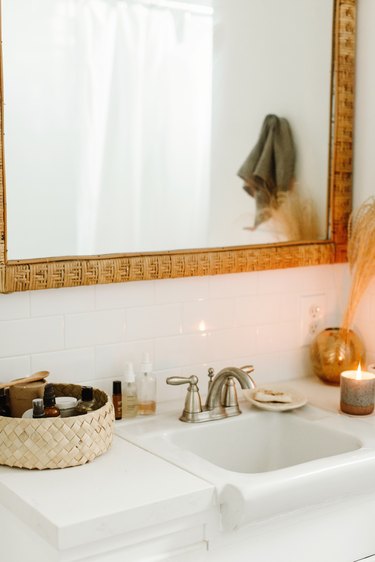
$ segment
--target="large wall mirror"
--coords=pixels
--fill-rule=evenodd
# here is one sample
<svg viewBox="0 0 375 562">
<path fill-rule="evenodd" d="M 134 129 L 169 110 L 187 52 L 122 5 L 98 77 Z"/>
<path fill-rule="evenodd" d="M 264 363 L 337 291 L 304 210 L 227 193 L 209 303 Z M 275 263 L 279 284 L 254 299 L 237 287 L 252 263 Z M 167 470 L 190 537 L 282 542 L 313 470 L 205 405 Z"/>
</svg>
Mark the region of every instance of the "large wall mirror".
<svg viewBox="0 0 375 562">
<path fill-rule="evenodd" d="M 344 261 L 346 253 L 346 226 L 351 207 L 353 94 L 356 0 L 100 0 L 1 0 L 2 58 L 1 109 L 1 223 L 0 288 L 3 292 L 288 267 Z"/>
</svg>

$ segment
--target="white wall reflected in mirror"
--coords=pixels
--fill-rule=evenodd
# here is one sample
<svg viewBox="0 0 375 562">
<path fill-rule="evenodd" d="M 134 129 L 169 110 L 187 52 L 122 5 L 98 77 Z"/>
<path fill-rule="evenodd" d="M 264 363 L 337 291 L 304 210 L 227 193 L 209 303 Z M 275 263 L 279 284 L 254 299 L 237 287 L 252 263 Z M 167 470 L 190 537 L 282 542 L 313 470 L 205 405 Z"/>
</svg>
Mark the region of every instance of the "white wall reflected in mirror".
<svg viewBox="0 0 375 562">
<path fill-rule="evenodd" d="M 7 196 L 8 259 L 158 251 L 267 243 L 285 240 L 285 236 L 271 220 L 252 231 L 255 202 L 243 189 L 238 169 L 258 139 L 264 117 L 270 112 L 289 119 L 297 150 L 297 190 L 313 198 L 320 214 L 319 238 L 325 238 L 329 156 L 333 2 L 325 0 L 172 0 L 2 0 L 5 122 L 5 157 Z"/>
</svg>

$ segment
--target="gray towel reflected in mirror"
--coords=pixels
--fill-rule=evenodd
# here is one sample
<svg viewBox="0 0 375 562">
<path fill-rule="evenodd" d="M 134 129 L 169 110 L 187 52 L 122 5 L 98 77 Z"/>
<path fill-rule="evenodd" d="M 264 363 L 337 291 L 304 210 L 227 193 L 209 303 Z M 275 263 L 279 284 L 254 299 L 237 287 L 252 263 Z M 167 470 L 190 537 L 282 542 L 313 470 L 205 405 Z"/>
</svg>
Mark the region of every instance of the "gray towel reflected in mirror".
<svg viewBox="0 0 375 562">
<path fill-rule="evenodd" d="M 272 208 L 278 207 L 278 195 L 289 190 L 294 182 L 296 153 L 290 125 L 287 120 L 270 114 L 265 117 L 258 141 L 237 173 L 245 182 L 243 187 L 248 194 L 255 198 L 256 206 L 256 212 L 253 229 L 270 217 Z"/>
</svg>

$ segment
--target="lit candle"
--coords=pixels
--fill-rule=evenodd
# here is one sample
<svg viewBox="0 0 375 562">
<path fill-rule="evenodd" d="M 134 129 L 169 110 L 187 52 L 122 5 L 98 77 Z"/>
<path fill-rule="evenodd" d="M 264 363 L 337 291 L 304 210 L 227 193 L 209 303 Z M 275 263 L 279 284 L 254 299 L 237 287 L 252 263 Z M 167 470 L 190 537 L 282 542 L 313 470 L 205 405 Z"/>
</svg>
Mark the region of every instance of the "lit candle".
<svg viewBox="0 0 375 562">
<path fill-rule="evenodd" d="M 341 373 L 340 380 L 340 407 L 342 412 L 353 415 L 367 415 L 372 413 L 374 409 L 375 385 L 375 376 L 368 372 L 362 372 L 359 364 L 357 371 L 345 371 Z"/>
</svg>

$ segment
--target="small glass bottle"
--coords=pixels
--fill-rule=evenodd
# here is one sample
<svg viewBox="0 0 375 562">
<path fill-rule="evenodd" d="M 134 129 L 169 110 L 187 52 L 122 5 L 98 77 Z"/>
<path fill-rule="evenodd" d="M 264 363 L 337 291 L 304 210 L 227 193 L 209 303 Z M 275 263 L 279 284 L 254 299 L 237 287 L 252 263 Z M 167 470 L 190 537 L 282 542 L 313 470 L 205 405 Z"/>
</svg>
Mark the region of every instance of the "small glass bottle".
<svg viewBox="0 0 375 562">
<path fill-rule="evenodd" d="M 135 376 L 132 363 L 129 363 L 126 365 L 124 377 L 125 381 L 122 400 L 123 414 L 123 418 L 131 418 L 136 416 L 138 412 L 138 403 L 136 387 L 135 380 Z"/>
<path fill-rule="evenodd" d="M 115 420 L 121 420 L 122 418 L 122 384 L 120 380 L 115 380 L 117 381 L 113 381 L 113 386 L 112 399 L 114 407 L 115 415 Z"/>
<path fill-rule="evenodd" d="M 93 387 L 89 386 L 82 386 L 81 399 L 77 401 L 76 410 L 77 414 L 80 415 L 97 409 L 98 407 L 97 401 L 95 400 L 93 391 Z"/>
<path fill-rule="evenodd" d="M 45 385 L 43 403 L 44 401 L 44 409 L 45 417 L 60 417 L 60 409 L 56 406 L 55 393 L 54 389 L 53 384 L 49 383 Z"/>
<path fill-rule="evenodd" d="M 32 417 L 37 419 L 41 418 L 45 418 L 44 405 L 43 399 L 41 398 L 37 398 L 32 400 L 33 413 Z"/>
<path fill-rule="evenodd" d="M 140 366 L 140 372 L 136 379 L 138 402 L 138 414 L 143 415 L 153 415 L 156 411 L 156 379 L 152 372 L 152 365 L 148 353 L 146 353 Z"/>
</svg>

